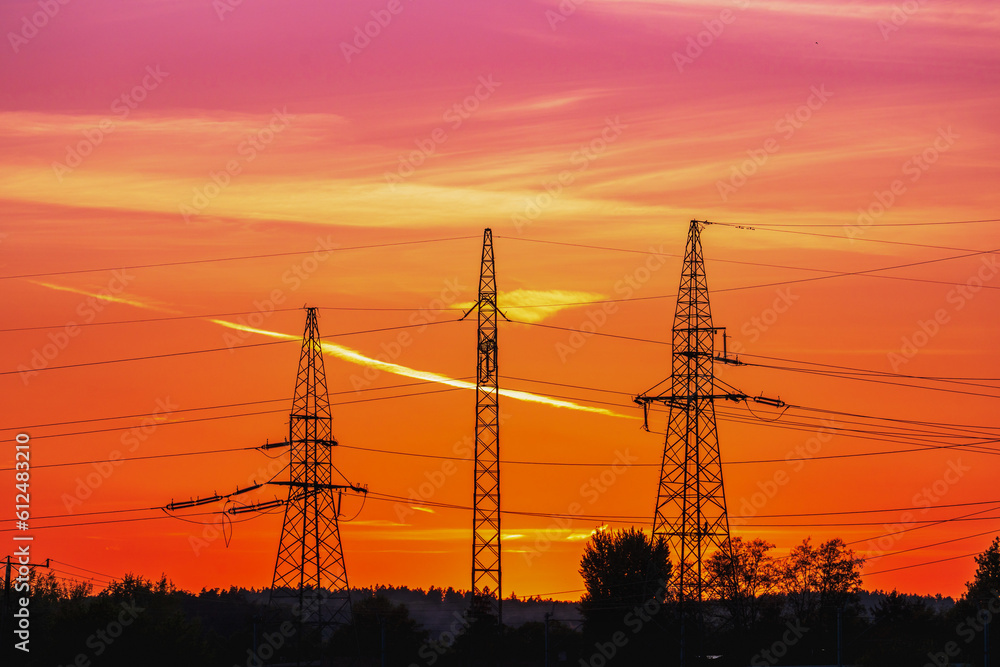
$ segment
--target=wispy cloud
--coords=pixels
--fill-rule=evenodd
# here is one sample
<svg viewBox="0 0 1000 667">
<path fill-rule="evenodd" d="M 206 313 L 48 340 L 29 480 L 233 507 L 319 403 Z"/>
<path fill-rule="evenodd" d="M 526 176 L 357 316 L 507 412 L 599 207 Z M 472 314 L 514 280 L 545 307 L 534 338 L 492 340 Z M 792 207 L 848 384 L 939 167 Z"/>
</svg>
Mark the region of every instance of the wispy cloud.
<svg viewBox="0 0 1000 667">
<path fill-rule="evenodd" d="M 499 292 L 497 296 L 498 307 L 505 313 L 509 311 L 513 314 L 515 319 L 531 323 L 538 322 L 565 309 L 584 303 L 605 298 L 602 294 L 587 292 L 559 290 L 540 290 L 518 289 L 508 292 Z M 476 302 L 467 302 L 455 305 L 460 308 L 469 309 L 474 306 Z"/>
<path fill-rule="evenodd" d="M 130 305 L 138 308 L 160 312 L 174 313 L 178 313 L 179 311 L 169 309 L 144 300 L 139 297 L 122 293 L 115 295 L 98 292 L 93 292 L 78 288 L 40 281 L 28 280 L 30 283 L 50 289 L 58 291 L 64 291 L 90 297 L 103 303 L 118 303 Z"/>
<path fill-rule="evenodd" d="M 320 342 L 324 353 L 349 362 L 401 376 L 445 385 L 462 389 L 475 390 L 477 384 L 457 379 L 438 373 L 414 369 L 403 365 L 371 358 L 358 351 L 343 345 L 327 342 Z M 620 414 L 610 410 L 583 405 L 572 401 L 546 397 L 528 392 L 501 388 L 497 392 L 502 396 L 520 401 L 585 412 L 633 420 L 632 416 Z M 288 340 L 298 340 L 298 336 L 260 329 L 220 319 L 208 320 L 228 328 L 260 335 Z"/>
</svg>

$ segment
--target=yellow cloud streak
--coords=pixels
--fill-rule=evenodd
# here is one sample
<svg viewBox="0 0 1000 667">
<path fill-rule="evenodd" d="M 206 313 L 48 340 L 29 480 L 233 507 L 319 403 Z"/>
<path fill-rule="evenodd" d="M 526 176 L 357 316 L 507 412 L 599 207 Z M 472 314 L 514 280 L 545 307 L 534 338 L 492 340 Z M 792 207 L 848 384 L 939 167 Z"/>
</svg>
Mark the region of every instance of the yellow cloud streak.
<svg viewBox="0 0 1000 667">
<path fill-rule="evenodd" d="M 110 302 L 127 304 L 141 309 L 172 313 L 180 313 L 178 311 L 147 304 L 135 298 L 129 298 L 107 294 L 95 293 L 76 288 L 39 281 L 32 280 L 28 280 L 30 283 L 59 291 L 63 291 L 88 296 L 103 302 Z"/>
<path fill-rule="evenodd" d="M 374 368 L 400 376 L 423 380 L 462 389 L 476 390 L 476 384 L 451 378 L 441 374 L 413 369 L 402 365 L 371 358 L 351 348 L 335 343 L 321 342 L 321 348 L 327 354 L 358 365 Z M 602 415 L 630 419 L 636 418 L 620 414 L 607 409 L 581 405 L 571 401 L 550 398 L 519 390 L 499 389 L 497 393 L 511 399 Z M 174 313 L 179 312 L 160 307 L 148 305 L 140 301 L 109 295 L 96 294 L 73 288 L 37 281 L 30 282 L 52 289 L 76 293 L 107 301 L 119 302 L 143 309 Z M 219 319 L 207 318 L 207 320 L 224 327 L 270 337 L 288 340 L 298 340 L 297 336 L 255 328 Z M 538 292 L 529 299 L 537 299 L 538 294 L 560 294 L 556 292 Z M 582 293 L 561 293 L 565 294 L 584 294 Z M 527 293 L 531 291 L 525 290 L 518 290 Z"/>
<path fill-rule="evenodd" d="M 476 384 L 456 379 L 437 373 L 417 370 L 401 365 L 372 358 L 348 347 L 334 343 L 321 342 L 321 348 L 325 353 L 349 362 L 409 378 L 418 379 L 463 389 L 476 390 Z M 516 400 L 603 415 L 629 419 L 635 419 L 606 409 L 581 405 L 571 401 L 550 398 L 518 390 L 498 389 L 500 395 Z M 297 336 L 255 328 L 240 324 L 218 319 L 210 319 L 211 322 L 236 330 L 287 340 L 299 339 Z"/>
<path fill-rule="evenodd" d="M 505 312 L 517 310 L 515 318 L 529 323 L 539 322 L 547 317 L 581 302 L 587 302 L 604 299 L 604 295 L 595 293 L 558 290 L 536 290 L 519 289 L 509 292 L 500 292 L 497 297 L 497 302 L 501 311 Z M 455 306 L 464 310 L 472 308 L 477 303 L 473 302 L 464 302 Z"/>
</svg>

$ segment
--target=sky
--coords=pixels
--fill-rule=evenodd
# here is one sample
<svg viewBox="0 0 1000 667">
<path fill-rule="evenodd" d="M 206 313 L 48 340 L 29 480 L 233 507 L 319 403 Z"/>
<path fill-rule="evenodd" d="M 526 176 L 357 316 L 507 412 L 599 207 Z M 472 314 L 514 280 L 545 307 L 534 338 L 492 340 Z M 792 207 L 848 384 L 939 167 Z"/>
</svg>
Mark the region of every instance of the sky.
<svg viewBox="0 0 1000 667">
<path fill-rule="evenodd" d="M 467 460 L 474 424 L 475 323 L 457 319 L 476 299 L 483 229 L 493 230 L 500 306 L 501 434 L 505 593 L 575 599 L 580 595 L 579 559 L 588 536 L 605 526 L 651 526 L 666 416 L 654 411 L 647 433 L 631 397 L 669 376 L 672 313 L 689 219 L 714 221 L 702 233 L 714 320 L 747 365 L 718 368 L 718 376 L 750 396 L 778 397 L 794 407 L 783 413 L 758 403 L 719 403 L 719 435 L 733 535 L 772 541 L 778 556 L 803 540 L 842 538 L 866 557 L 865 587 L 959 596 L 975 568 L 972 558 L 1000 532 L 993 461 L 997 430 L 997 160 L 1000 9 L 994 3 L 562 0 L 292 2 L 216 0 L 93 1 L 88 3 L 0 2 L 0 281 L 5 309 L 1 355 L 5 486 L 14 484 L 14 436 L 30 434 L 33 556 L 55 559 L 60 576 L 93 576 L 96 585 L 127 572 L 169 577 L 184 588 L 270 585 L 281 524 L 280 511 L 221 525 L 218 504 L 182 521 L 158 509 L 169 502 L 230 492 L 279 474 L 287 459 L 252 448 L 284 439 L 306 306 L 320 306 L 339 472 L 370 489 L 369 499 L 345 498 L 341 533 L 352 586 L 469 587 L 472 466 Z M 869 371 L 850 379 L 800 371 L 826 364 Z M 239 497 L 244 503 L 272 500 L 280 491 L 268 487 Z M 6 506 L 2 529 L 14 534 L 13 507 Z"/>
</svg>

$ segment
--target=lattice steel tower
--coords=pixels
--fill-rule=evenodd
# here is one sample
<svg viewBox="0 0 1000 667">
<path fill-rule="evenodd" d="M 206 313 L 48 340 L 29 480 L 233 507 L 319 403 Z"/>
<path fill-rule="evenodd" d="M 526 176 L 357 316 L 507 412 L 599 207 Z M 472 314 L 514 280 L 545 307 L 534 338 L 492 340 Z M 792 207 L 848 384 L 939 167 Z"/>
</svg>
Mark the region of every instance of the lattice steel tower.
<svg viewBox="0 0 1000 667">
<path fill-rule="evenodd" d="M 479 292 L 477 307 L 478 315 L 476 413 L 476 439 L 474 485 L 472 588 L 474 610 L 493 614 L 502 626 L 499 424 L 497 353 L 497 298 L 491 228 L 484 231 Z"/>
<path fill-rule="evenodd" d="M 716 399 L 744 400 L 746 396 L 738 393 L 717 393 L 713 362 L 739 363 L 725 355 L 715 356 L 715 335 L 721 330 L 725 347 L 725 328 L 713 327 L 700 235 L 703 226 L 710 223 L 692 220 L 689 227 L 672 332 L 672 360 L 669 392 L 653 395 L 648 392 L 634 399 L 643 406 L 648 419 L 648 406 L 655 402 L 667 404 L 669 413 L 654 520 L 653 534 L 666 536 L 675 561 L 673 587 L 680 600 L 702 600 L 710 585 L 702 563 L 716 550 L 730 550 L 730 536 L 714 406 Z"/>
<path fill-rule="evenodd" d="M 338 444 L 332 434 L 332 419 L 318 325 L 316 308 L 306 308 L 307 316 L 289 425 L 289 482 L 273 482 L 289 487 L 271 591 L 271 601 L 295 602 L 302 611 L 297 614 L 301 623 L 317 627 L 323 637 L 334 626 L 351 622 L 351 600 L 339 526 L 341 490 L 363 491 L 361 487 L 333 483 L 332 448 Z"/>
</svg>

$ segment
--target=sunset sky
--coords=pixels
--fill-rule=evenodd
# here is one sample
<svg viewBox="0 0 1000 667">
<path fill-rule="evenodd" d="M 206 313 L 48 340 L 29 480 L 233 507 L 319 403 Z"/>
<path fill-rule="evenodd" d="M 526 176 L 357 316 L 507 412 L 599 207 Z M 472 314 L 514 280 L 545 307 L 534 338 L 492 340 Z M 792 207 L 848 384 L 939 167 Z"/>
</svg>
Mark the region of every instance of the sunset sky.
<svg viewBox="0 0 1000 667">
<path fill-rule="evenodd" d="M 632 397 L 668 376 L 674 300 L 689 219 L 715 221 L 702 232 L 714 317 L 748 366 L 719 368 L 720 377 L 749 395 L 777 397 L 794 406 L 784 413 L 756 404 L 719 403 L 719 432 L 733 534 L 773 541 L 779 556 L 809 535 L 816 542 L 839 536 L 867 557 L 865 587 L 958 596 L 976 567 L 971 557 L 1000 533 L 1000 496 L 996 490 L 1000 392 L 997 143 L 1000 138 L 1000 6 L 985 0 L 959 2 L 504 0 L 364 0 L 346 3 L 209 0 L 0 2 L 0 211 L 3 483 L 13 487 L 13 436 L 31 434 L 33 557 L 57 559 L 60 576 L 167 575 L 184 588 L 270 585 L 282 514 L 236 516 L 228 546 L 215 527 L 222 504 L 190 510 L 186 523 L 156 509 L 172 501 L 229 492 L 276 475 L 287 460 L 251 448 L 285 438 L 306 305 L 319 306 L 341 473 L 370 489 L 369 500 L 346 499 L 342 533 L 351 584 L 470 587 L 472 464 L 466 460 L 474 427 L 475 321 L 456 321 L 476 299 L 483 228 L 493 228 L 501 321 L 499 336 L 502 426 L 504 593 L 577 599 L 583 584 L 577 570 L 585 541 L 600 525 L 651 527 L 666 416 L 653 413 L 648 434 Z M 800 371 L 810 363 L 867 370 L 849 379 Z M 237 449 L 250 449 L 97 464 L 59 464 Z M 272 486 L 240 497 L 244 502 L 272 500 L 283 489 Z M 7 493 L 2 530 L 14 534 L 12 493 Z M 517 513 L 580 514 L 569 521 Z"/>
</svg>

